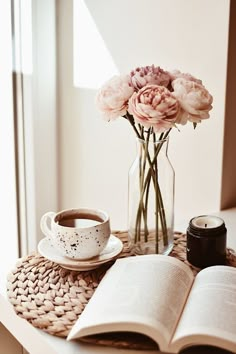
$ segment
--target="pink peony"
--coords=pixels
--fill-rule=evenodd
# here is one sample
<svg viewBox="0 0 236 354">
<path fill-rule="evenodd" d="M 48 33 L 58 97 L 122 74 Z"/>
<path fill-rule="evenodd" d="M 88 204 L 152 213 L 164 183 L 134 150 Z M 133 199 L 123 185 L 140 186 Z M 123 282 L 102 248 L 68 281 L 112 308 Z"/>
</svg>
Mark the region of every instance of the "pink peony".
<svg viewBox="0 0 236 354">
<path fill-rule="evenodd" d="M 209 112 L 212 108 L 212 103 L 213 99 L 209 92 L 208 92 L 204 86 L 196 82 L 187 80 L 182 78 L 178 78 L 172 82 L 172 86 L 174 90 L 173 94 L 180 103 L 182 114 L 181 111 L 177 118 L 177 123 L 184 124 L 188 121 L 186 120 L 196 123 L 200 123 L 202 119 L 206 119 L 209 118 Z"/>
<path fill-rule="evenodd" d="M 178 102 L 168 89 L 162 86 L 154 85 L 147 85 L 137 92 L 138 93 L 134 92 L 129 101 L 128 112 L 133 115 L 135 121 L 139 123 L 147 128 L 153 127 L 155 132 L 162 132 L 167 130 L 173 127 L 178 113 L 179 107 Z"/>
<path fill-rule="evenodd" d="M 178 70 L 174 70 L 170 72 L 167 73 L 170 75 L 171 81 L 172 81 L 178 78 L 183 78 L 187 80 L 195 82 L 202 85 L 202 81 L 201 80 L 196 78 L 190 74 L 188 73 L 183 73 Z"/>
<path fill-rule="evenodd" d="M 98 93 L 96 97 L 96 105 L 99 110 L 103 113 L 104 118 L 108 121 L 113 120 L 118 117 L 127 114 L 128 101 L 134 91 L 133 87 L 131 87 L 130 82 L 130 77 L 127 75 L 124 76 L 115 76 L 102 86 Z"/>
<path fill-rule="evenodd" d="M 139 67 L 132 71 L 131 71 L 130 75 L 131 79 L 131 83 L 135 90 L 136 91 L 147 85 L 153 84 L 167 87 L 170 81 L 170 77 L 168 73 L 159 67 L 155 67 L 153 64 L 152 66 L 148 66 L 139 68 Z"/>
</svg>

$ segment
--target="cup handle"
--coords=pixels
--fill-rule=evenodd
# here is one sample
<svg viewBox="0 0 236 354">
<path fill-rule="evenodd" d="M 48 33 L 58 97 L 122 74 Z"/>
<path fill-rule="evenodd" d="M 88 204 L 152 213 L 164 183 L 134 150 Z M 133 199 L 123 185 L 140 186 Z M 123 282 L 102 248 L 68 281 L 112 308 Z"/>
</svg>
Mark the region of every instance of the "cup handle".
<svg viewBox="0 0 236 354">
<path fill-rule="evenodd" d="M 51 228 L 51 224 L 52 218 L 57 214 L 54 212 L 47 212 L 47 213 L 43 215 L 40 221 L 40 226 L 41 230 L 45 236 L 50 237 L 48 238 L 53 238 L 54 236 L 54 235 Z M 50 226 L 49 228 L 48 223 L 50 220 Z"/>
</svg>

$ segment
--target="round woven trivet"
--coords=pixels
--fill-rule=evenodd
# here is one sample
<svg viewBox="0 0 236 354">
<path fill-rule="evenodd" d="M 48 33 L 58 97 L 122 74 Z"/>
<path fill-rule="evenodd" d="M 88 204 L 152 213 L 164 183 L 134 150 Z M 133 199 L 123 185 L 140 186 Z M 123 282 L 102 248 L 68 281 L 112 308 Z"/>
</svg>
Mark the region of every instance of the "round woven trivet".
<svg viewBox="0 0 236 354">
<path fill-rule="evenodd" d="M 34 253 L 18 260 L 15 269 L 9 274 L 7 288 L 8 297 L 17 314 L 27 320 L 34 326 L 43 330 L 50 334 L 62 337 L 66 337 L 70 330 L 92 296 L 96 288 L 106 271 L 113 262 L 110 262 L 94 270 L 82 272 L 67 270 L 37 254 Z M 170 255 L 179 259 L 188 264 L 191 268 L 195 275 L 199 270 L 191 265 L 186 261 L 186 236 L 181 233 L 175 233 L 174 246 Z M 101 344 L 111 345 L 119 347 L 129 347 L 143 349 L 148 347 L 153 348 L 153 343 L 138 343 L 136 337 L 133 344 L 128 343 L 122 340 L 112 338 L 109 340 L 96 339 L 96 343 Z M 127 232 L 114 232 L 124 243 L 124 248 L 119 257 L 125 257 L 131 255 L 128 245 Z M 236 256 L 233 250 L 227 248 L 227 265 L 236 266 Z"/>
</svg>

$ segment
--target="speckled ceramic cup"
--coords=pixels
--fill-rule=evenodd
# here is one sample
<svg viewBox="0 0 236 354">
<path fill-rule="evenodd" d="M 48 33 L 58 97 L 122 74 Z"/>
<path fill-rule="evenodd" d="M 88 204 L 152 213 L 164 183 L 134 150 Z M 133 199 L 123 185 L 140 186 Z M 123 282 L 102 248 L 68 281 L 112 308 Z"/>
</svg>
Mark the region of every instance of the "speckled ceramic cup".
<svg viewBox="0 0 236 354">
<path fill-rule="evenodd" d="M 53 212 L 49 212 L 43 215 L 41 219 L 40 226 L 42 231 L 50 240 L 52 244 L 63 256 L 80 260 L 92 258 L 100 254 L 107 244 L 110 236 L 110 222 L 108 214 L 102 210 L 96 209 L 80 208 L 82 209 L 70 209 L 61 211 L 57 213 Z M 93 225 L 91 226 L 81 227 L 79 222 L 85 219 L 91 220 Z"/>
</svg>

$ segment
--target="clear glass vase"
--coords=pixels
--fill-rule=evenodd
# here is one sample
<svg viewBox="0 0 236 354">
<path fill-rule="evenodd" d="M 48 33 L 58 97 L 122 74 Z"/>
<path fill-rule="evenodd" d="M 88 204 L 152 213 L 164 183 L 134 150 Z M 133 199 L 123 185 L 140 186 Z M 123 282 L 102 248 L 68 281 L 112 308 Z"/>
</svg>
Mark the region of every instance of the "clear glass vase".
<svg viewBox="0 0 236 354">
<path fill-rule="evenodd" d="M 132 248 L 134 254 L 167 254 L 173 249 L 173 234 L 174 212 L 174 170 L 170 162 L 167 154 L 168 146 L 168 136 L 167 138 L 156 142 L 137 139 L 137 156 L 129 171 L 129 181 L 128 230 Z"/>
</svg>

